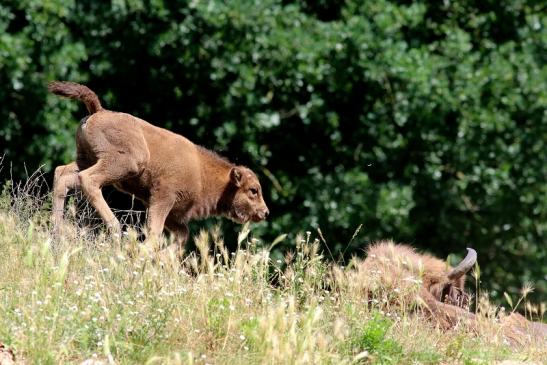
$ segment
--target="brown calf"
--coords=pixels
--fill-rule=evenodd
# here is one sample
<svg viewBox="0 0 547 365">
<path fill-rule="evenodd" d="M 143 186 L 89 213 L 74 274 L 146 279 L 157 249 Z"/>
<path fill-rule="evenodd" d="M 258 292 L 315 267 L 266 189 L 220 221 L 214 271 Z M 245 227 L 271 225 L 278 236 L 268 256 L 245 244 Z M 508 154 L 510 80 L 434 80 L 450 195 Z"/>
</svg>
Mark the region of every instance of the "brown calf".
<svg viewBox="0 0 547 365">
<path fill-rule="evenodd" d="M 153 125 L 132 115 L 103 109 L 96 94 L 85 86 L 69 82 L 52 82 L 48 89 L 55 94 L 81 101 L 85 104 L 90 114 L 81 121 L 76 135 L 77 149 L 76 161 L 55 169 L 53 200 L 53 222 L 57 229 L 62 224 L 64 203 L 68 189 L 81 189 L 86 197 L 114 233 L 120 234 L 120 224 L 104 199 L 101 190 L 103 186 L 112 185 L 119 190 L 133 195 L 144 203 L 148 209 L 147 224 L 148 234 L 154 237 L 160 236 L 165 226 L 173 234 L 178 245 L 183 246 L 188 236 L 187 223 L 192 219 L 221 215 L 240 223 L 264 220 L 269 212 L 263 198 L 261 186 L 257 177 L 251 170 L 243 166 L 237 166 L 207 149 L 196 145 L 184 137 Z"/>
</svg>

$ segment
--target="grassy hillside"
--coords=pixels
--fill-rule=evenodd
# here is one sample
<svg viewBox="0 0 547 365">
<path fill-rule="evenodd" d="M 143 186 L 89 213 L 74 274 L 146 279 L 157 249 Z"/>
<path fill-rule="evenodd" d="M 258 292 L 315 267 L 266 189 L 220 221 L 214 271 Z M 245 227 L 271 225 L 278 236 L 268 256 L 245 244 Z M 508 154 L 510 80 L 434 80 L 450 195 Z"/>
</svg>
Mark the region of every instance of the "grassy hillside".
<svg viewBox="0 0 547 365">
<path fill-rule="evenodd" d="M 490 364 L 506 359 L 524 360 L 541 363 L 547 355 L 545 344 L 533 339 L 523 339 L 522 344 L 511 346 L 501 335 L 499 325 L 492 319 L 482 318 L 478 333 L 469 333 L 463 326 L 444 333 L 416 311 L 396 309 L 401 307 L 377 300 L 369 306 L 362 294 L 345 290 L 346 285 L 327 284 L 329 266 L 318 252 L 318 243 L 308 234 L 297 239 L 295 252 L 282 260 L 270 260 L 269 250 L 270 244 L 251 239 L 247 227 L 243 227 L 239 240 L 240 249 L 232 254 L 225 251 L 220 231 L 202 232 L 196 238 L 198 253 L 187 255 L 182 265 L 172 256 L 151 254 L 131 231 L 119 245 L 103 233 L 92 235 L 68 223 L 61 239 L 53 239 L 50 231 L 47 204 L 27 193 L 33 189 L 28 187 L 13 194 L 13 189 L 5 190 L 0 201 L 0 342 L 15 350 L 17 359 L 30 364 L 80 363 L 89 358 L 105 364 L 410 364 Z M 480 300 L 485 313 L 492 310 L 485 299 Z"/>
</svg>

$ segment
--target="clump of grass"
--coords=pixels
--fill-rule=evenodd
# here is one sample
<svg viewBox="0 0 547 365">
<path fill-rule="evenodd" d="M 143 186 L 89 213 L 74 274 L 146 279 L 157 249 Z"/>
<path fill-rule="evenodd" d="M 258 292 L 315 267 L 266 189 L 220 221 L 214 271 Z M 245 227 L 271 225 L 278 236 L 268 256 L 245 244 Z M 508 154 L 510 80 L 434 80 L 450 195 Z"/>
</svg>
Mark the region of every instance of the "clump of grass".
<svg viewBox="0 0 547 365">
<path fill-rule="evenodd" d="M 357 328 L 352 332 L 347 342 L 342 345 L 342 350 L 348 352 L 353 355 L 358 359 L 370 358 L 372 362 L 387 364 L 397 364 L 401 359 L 403 352 L 401 344 L 389 336 L 389 332 L 393 326 L 393 321 L 377 312 L 370 314 L 369 318 L 363 322 L 361 328 Z"/>
<path fill-rule="evenodd" d="M 485 318 L 479 334 L 469 333 L 462 328 L 444 333 L 418 314 L 389 308 L 380 303 L 374 304 L 352 289 L 350 283 L 329 281 L 331 268 L 320 254 L 318 241 L 309 234 L 297 236 L 294 251 L 281 260 L 272 262 L 271 244 L 262 244 L 249 236 L 249 226 L 244 226 L 238 239 L 239 249 L 235 252 L 227 252 L 219 228 L 201 232 L 195 238 L 197 253 L 188 254 L 181 262 L 173 256 L 151 253 L 139 239 L 136 231 L 129 231 L 120 244 L 101 231 L 92 235 L 69 220 L 61 237 L 53 237 L 50 230 L 47 199 L 36 200 L 7 187 L 0 198 L 0 340 L 15 350 L 17 358 L 30 363 L 79 363 L 87 359 L 95 359 L 106 364 L 390 364 L 460 364 L 487 363 L 507 358 L 542 361 L 547 351 L 533 340 L 513 348 L 496 332 L 499 327 L 493 319 Z"/>
</svg>

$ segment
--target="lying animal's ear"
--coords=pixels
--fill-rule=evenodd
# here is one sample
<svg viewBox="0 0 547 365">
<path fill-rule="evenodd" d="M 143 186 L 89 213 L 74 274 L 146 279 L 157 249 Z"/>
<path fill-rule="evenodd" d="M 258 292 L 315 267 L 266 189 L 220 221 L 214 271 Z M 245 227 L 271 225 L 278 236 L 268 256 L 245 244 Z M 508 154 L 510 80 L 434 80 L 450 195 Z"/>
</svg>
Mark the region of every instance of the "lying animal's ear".
<svg viewBox="0 0 547 365">
<path fill-rule="evenodd" d="M 241 187 L 242 183 L 242 179 L 243 175 L 241 170 L 237 167 L 233 167 L 230 172 L 230 178 L 232 183 L 237 187 Z"/>
</svg>

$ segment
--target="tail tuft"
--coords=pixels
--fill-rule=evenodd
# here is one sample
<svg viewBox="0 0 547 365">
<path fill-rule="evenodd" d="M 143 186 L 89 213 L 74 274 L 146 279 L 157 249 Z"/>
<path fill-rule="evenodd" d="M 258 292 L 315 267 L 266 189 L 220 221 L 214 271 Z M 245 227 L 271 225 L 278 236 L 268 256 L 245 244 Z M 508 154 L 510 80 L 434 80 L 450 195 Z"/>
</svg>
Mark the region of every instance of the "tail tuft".
<svg viewBox="0 0 547 365">
<path fill-rule="evenodd" d="M 63 81 L 53 81 L 48 86 L 48 90 L 54 94 L 73 99 L 76 99 L 83 102 L 86 106 L 90 114 L 93 114 L 103 109 L 100 102 L 98 97 L 92 90 L 87 87 L 83 85 L 71 82 Z"/>
</svg>

